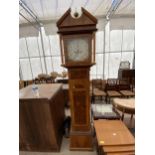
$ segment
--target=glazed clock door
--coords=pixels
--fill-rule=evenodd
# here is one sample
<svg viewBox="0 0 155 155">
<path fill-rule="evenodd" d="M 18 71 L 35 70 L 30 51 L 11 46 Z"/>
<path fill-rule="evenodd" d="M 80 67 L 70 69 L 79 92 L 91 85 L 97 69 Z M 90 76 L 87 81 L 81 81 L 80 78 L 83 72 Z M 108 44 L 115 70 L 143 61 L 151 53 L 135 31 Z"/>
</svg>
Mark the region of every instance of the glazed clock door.
<svg viewBox="0 0 155 155">
<path fill-rule="evenodd" d="M 91 62 L 91 35 L 86 34 L 84 35 L 68 35 L 64 37 L 64 43 L 66 58 L 66 63 L 71 65 L 78 64 L 82 64 L 80 65 Z"/>
</svg>

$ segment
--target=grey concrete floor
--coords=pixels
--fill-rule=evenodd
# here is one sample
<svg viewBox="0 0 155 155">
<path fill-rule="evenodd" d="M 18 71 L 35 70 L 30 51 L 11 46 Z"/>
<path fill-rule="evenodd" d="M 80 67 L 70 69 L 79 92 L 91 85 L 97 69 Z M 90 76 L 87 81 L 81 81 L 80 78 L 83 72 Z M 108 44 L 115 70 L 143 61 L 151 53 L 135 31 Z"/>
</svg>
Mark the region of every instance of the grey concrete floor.
<svg viewBox="0 0 155 155">
<path fill-rule="evenodd" d="M 36 152 L 22 151 L 19 152 L 19 155 L 97 155 L 97 153 L 95 149 L 93 150 L 95 151 L 70 151 L 69 148 L 69 139 L 67 138 L 63 138 L 63 139 L 60 152 L 49 152 L 51 153 L 47 152 L 49 153 L 43 152 Z"/>
</svg>

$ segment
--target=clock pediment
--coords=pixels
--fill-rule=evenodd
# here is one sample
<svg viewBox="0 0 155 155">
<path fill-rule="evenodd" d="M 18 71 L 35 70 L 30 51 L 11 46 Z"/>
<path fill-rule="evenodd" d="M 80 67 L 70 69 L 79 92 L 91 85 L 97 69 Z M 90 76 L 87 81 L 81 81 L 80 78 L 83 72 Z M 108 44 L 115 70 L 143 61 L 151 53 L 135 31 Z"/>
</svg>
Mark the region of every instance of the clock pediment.
<svg viewBox="0 0 155 155">
<path fill-rule="evenodd" d="M 90 24 L 90 25 L 94 25 L 94 23 L 91 19 L 90 21 L 90 17 L 89 19 L 86 15 L 84 15 L 77 19 L 74 19 L 69 13 L 69 17 L 68 15 L 62 23 L 61 23 L 60 27 L 68 27 L 77 26 L 81 26 L 81 22 L 82 24 L 82 26 Z"/>
<path fill-rule="evenodd" d="M 61 55 L 62 65 L 67 67 L 74 66 L 74 67 L 79 66 L 91 66 L 95 61 L 95 32 L 97 31 L 96 27 L 97 21 L 97 19 L 86 10 L 83 7 L 80 12 L 76 11 L 71 12 L 71 9 L 68 9 L 64 14 L 57 22 L 58 32 L 60 37 Z"/>
<path fill-rule="evenodd" d="M 84 26 L 88 26 L 89 24 L 89 27 L 94 26 L 97 24 L 97 19 L 93 16 L 87 11 L 83 8 L 82 9 L 82 15 L 78 18 L 73 18 L 71 15 L 71 9 L 68 9 L 62 17 L 58 20 L 57 25 L 60 28 L 58 29 L 69 27 L 67 28 L 72 27 L 76 28 L 82 26 L 82 27 Z"/>
</svg>

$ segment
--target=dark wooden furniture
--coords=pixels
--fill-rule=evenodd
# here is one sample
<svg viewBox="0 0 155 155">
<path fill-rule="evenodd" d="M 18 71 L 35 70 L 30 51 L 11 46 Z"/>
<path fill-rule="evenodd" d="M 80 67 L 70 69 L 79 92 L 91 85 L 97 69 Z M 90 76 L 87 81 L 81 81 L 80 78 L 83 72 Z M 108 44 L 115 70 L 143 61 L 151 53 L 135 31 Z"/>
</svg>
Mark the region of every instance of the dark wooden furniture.
<svg viewBox="0 0 155 155">
<path fill-rule="evenodd" d="M 62 86 L 61 84 L 40 84 L 38 85 L 39 93 L 39 97 L 36 97 L 32 92 L 32 85 L 30 85 L 20 90 L 19 95 L 19 136 L 20 150 L 35 151 L 59 151 L 60 149 L 62 139 L 63 131 L 63 122 L 65 117 L 64 112 L 64 99 L 63 95 Z"/>
<path fill-rule="evenodd" d="M 90 68 L 95 62 L 95 33 L 96 29 L 97 19 L 88 12 L 82 7 L 82 13 L 81 17 L 77 12 L 71 15 L 71 8 L 58 20 L 57 24 L 58 28 L 58 32 L 60 36 L 61 53 L 62 65 L 68 69 L 69 85 L 69 94 L 71 113 L 71 122 L 70 143 L 70 150 L 93 150 L 92 144 L 93 145 L 92 129 L 90 121 L 91 120 L 90 111 L 90 85 L 89 74 Z"/>
<path fill-rule="evenodd" d="M 135 85 L 134 81 L 135 83 L 135 69 L 119 69 L 118 72 L 118 78 L 119 80 L 124 79 L 128 80 L 129 83 L 133 91 Z"/>
<path fill-rule="evenodd" d="M 101 155 L 121 154 L 136 154 L 134 153 L 135 149 L 135 141 L 133 136 L 123 122 L 119 120 L 95 120 L 94 122 L 95 132 L 96 130 L 96 135 L 98 146 L 98 153 Z"/>
<path fill-rule="evenodd" d="M 119 69 L 118 72 L 118 79 L 129 79 L 129 81 L 133 78 L 135 77 L 135 69 Z"/>
<path fill-rule="evenodd" d="M 111 79 L 113 78 L 109 79 L 111 78 L 107 79 L 106 86 L 105 91 L 106 89 L 107 97 L 107 103 L 110 103 L 110 99 L 115 97 L 119 97 L 123 96 L 119 93 L 118 88 L 118 79 Z"/>
<path fill-rule="evenodd" d="M 126 79 L 122 79 L 118 80 L 119 84 L 118 82 L 118 87 L 119 91 L 122 95 L 124 97 L 134 97 L 135 95 L 130 86 L 130 84 L 128 80 Z"/>
<path fill-rule="evenodd" d="M 63 88 L 64 98 L 65 106 L 67 107 L 71 106 L 69 104 L 69 88 L 68 79 L 58 79 L 57 78 L 56 83 L 62 83 L 63 84 Z"/>
</svg>

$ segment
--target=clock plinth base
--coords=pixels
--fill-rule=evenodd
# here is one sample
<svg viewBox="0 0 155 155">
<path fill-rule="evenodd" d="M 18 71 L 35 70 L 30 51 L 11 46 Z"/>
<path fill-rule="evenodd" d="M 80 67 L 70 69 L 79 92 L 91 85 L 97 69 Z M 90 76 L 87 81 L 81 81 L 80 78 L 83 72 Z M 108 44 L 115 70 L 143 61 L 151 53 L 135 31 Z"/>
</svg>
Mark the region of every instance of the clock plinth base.
<svg viewBox="0 0 155 155">
<path fill-rule="evenodd" d="M 70 136 L 70 150 L 73 151 L 93 151 L 93 140 L 92 131 L 87 132 L 71 131 Z"/>
</svg>

